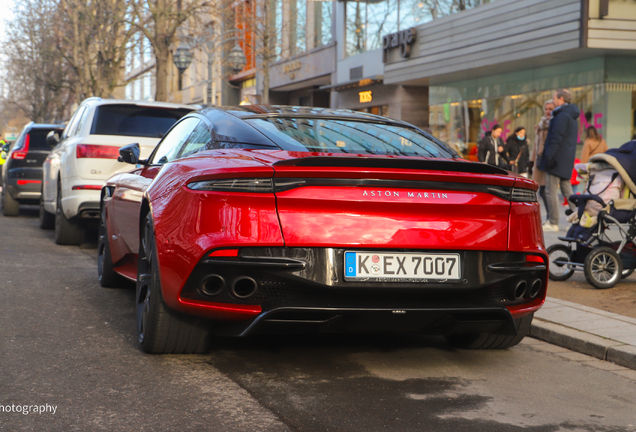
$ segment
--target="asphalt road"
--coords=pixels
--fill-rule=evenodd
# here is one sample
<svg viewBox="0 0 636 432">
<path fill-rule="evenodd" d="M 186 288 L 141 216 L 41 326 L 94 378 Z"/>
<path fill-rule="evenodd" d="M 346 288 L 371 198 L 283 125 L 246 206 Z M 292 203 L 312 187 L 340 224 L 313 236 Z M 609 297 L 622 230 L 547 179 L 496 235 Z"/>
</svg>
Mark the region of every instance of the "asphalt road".
<svg viewBox="0 0 636 432">
<path fill-rule="evenodd" d="M 36 211 L 23 210 L 20 218 L 0 218 L 0 431 L 428 431 L 636 431 L 636 375 L 613 365 L 531 339 L 510 350 L 487 352 L 453 350 L 442 339 L 407 335 L 360 335 L 218 339 L 215 348 L 207 355 L 159 356 L 143 354 L 137 347 L 132 289 L 100 289 L 96 277 L 96 243 L 88 242 L 79 248 L 55 246 L 52 232 L 39 230 Z M 22 414 L 23 407 L 42 406 L 46 412 Z"/>
</svg>

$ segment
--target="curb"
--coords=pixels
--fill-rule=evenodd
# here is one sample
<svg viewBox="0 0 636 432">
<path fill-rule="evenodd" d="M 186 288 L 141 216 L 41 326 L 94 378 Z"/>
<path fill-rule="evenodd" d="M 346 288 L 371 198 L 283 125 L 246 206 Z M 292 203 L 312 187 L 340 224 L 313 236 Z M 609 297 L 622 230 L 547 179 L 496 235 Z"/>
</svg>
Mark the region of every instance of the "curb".
<svg viewBox="0 0 636 432">
<path fill-rule="evenodd" d="M 529 336 L 559 346 L 603 360 L 609 361 L 628 368 L 636 370 L 636 347 L 631 345 L 609 339 L 548 321 L 535 317 L 530 328 Z"/>
</svg>

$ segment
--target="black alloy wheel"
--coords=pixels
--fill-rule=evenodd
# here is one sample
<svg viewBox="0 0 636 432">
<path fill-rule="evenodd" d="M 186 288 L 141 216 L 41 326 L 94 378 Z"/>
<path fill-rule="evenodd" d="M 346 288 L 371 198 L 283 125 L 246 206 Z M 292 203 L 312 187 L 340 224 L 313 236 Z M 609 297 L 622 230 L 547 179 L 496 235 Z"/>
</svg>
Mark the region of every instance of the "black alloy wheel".
<svg viewBox="0 0 636 432">
<path fill-rule="evenodd" d="M 164 301 L 161 290 L 160 272 L 157 255 L 152 215 L 148 214 L 145 218 L 140 240 L 140 247 L 138 259 L 138 270 L 136 294 L 136 304 L 138 339 L 143 351 L 148 353 L 181 354 L 206 352 L 209 344 L 209 333 L 208 322 L 200 318 L 179 313 L 168 308 Z"/>
</svg>

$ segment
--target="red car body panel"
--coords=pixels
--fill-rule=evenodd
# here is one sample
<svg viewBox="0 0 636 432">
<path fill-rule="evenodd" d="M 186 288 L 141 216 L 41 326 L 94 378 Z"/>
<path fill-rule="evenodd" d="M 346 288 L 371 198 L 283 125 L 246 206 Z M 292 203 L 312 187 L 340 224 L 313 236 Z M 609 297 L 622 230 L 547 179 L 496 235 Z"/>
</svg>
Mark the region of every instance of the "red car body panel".
<svg viewBox="0 0 636 432">
<path fill-rule="evenodd" d="M 230 304 L 181 298 L 181 290 L 197 264 L 213 249 L 251 247 L 362 247 L 392 249 L 500 251 L 522 252 L 542 256 L 547 264 L 538 203 L 511 202 L 486 192 L 462 189 L 462 185 L 516 186 L 537 191 L 536 183 L 515 175 L 477 174 L 463 172 L 404 169 L 276 166 L 274 162 L 326 155 L 318 153 L 252 150 L 239 150 L 204 151 L 162 167 L 150 166 L 113 177 L 106 185 L 114 189 L 113 199 L 105 204 L 110 247 L 115 269 L 130 274 L 130 262 L 135 262 L 139 246 L 139 233 L 142 198 L 147 201 L 153 215 L 163 297 L 168 306 L 181 312 L 222 320 L 247 320 L 261 313 L 260 305 Z M 255 178 L 272 178 L 357 179 L 400 180 L 456 184 L 457 190 L 445 188 L 411 188 L 363 186 L 309 186 L 271 193 L 238 193 L 195 191 L 186 186 L 191 182 L 221 178 Z M 540 296 L 522 305 L 506 307 L 516 318 L 538 310 L 545 299 L 544 288 Z"/>
</svg>

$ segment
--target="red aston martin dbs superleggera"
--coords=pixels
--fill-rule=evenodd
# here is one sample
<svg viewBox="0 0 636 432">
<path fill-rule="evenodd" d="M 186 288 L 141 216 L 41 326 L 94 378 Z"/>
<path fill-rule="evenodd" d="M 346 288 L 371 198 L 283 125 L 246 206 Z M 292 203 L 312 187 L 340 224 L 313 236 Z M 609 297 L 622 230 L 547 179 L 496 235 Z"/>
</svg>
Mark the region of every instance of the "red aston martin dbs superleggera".
<svg viewBox="0 0 636 432">
<path fill-rule="evenodd" d="M 202 352 L 208 347 L 211 334 L 241 336 L 261 332 L 409 331 L 445 335 L 452 345 L 465 348 L 504 348 L 517 344 L 527 333 L 534 313 L 546 299 L 547 261 L 534 182 L 488 165 L 464 161 L 452 149 L 412 125 L 383 117 L 350 111 L 299 107 L 254 106 L 209 108 L 185 116 L 167 133 L 148 160 L 140 160 L 136 143 L 122 148 L 120 160 L 137 165 L 135 170 L 110 177 L 102 192 L 102 221 L 99 240 L 99 276 L 102 286 L 118 285 L 124 277 L 135 281 L 139 340 L 144 351 L 158 353 Z"/>
</svg>

